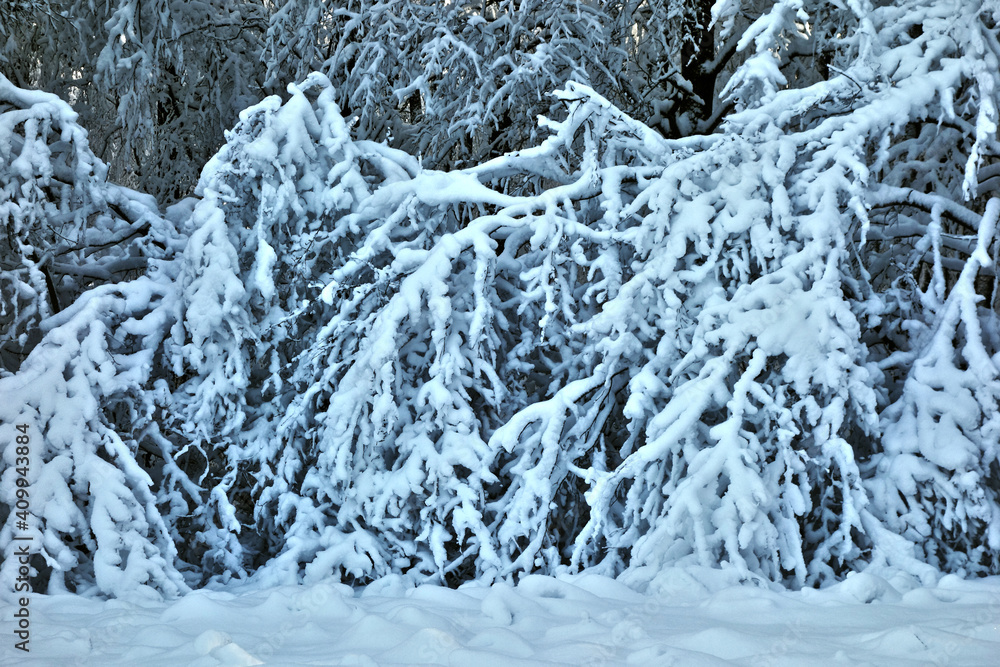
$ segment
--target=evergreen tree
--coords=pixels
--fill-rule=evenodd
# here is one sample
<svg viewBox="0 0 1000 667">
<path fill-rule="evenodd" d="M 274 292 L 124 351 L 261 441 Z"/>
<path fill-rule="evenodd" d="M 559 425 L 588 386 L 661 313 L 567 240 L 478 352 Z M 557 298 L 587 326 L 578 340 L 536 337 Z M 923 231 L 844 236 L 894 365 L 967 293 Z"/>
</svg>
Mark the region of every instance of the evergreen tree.
<svg viewBox="0 0 1000 667">
<path fill-rule="evenodd" d="M 175 547 L 157 506 L 150 470 L 140 465 L 139 437 L 150 424 L 156 396 L 149 391 L 151 378 L 164 375 L 157 352 L 170 324 L 165 315 L 172 294 L 170 264 L 158 265 L 179 242 L 171 223 L 160 215 L 152 199 L 105 181 L 106 167 L 91 153 L 86 135 L 69 106 L 51 94 L 18 89 L 0 75 L 0 215 L 6 238 L 0 249 L 2 321 L 0 344 L 5 368 L 0 384 L 3 451 L 0 496 L 5 507 L 0 541 L 5 553 L 13 553 L 12 536 L 30 531 L 37 549 L 32 565 L 48 582 L 48 588 L 117 596 L 175 594 L 188 589 L 175 564 Z M 19 561 L 9 557 L 0 566 L 5 591 L 14 591 Z M 13 510 L 24 489 L 16 483 L 21 476 L 28 481 L 30 521 Z M 31 443 L 20 447 L 18 435 Z"/>
</svg>

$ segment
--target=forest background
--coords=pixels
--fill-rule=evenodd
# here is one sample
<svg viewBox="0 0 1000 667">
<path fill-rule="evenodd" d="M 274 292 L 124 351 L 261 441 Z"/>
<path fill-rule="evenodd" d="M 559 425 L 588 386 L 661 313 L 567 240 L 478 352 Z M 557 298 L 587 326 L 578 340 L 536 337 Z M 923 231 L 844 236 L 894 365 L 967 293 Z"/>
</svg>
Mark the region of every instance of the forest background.
<svg viewBox="0 0 1000 667">
<path fill-rule="evenodd" d="M 856 571 L 894 569 L 930 582 L 943 574 L 1000 574 L 1000 331 L 996 267 L 1000 173 L 997 116 L 1000 2 L 993 0 L 454 0 L 450 2 L 254 0 L 13 0 L 0 5 L 0 290 L 1 549 L 7 555 L 17 534 L 32 536 L 35 589 L 106 596 L 167 595 L 250 577 L 274 584 L 337 579 L 360 584 L 388 574 L 446 585 L 584 570 L 617 576 L 637 588 L 670 566 L 704 565 L 795 588 L 828 584 Z M 14 590 L 16 561 L 0 564 L 4 591 Z"/>
</svg>

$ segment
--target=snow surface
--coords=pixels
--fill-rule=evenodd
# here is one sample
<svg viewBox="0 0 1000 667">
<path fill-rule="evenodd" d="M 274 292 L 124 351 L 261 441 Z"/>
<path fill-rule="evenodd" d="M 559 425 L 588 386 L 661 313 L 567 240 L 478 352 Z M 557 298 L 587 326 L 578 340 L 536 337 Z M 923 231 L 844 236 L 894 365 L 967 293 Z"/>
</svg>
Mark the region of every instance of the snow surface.
<svg viewBox="0 0 1000 667">
<path fill-rule="evenodd" d="M 904 578 L 890 580 L 859 573 L 828 589 L 791 592 L 728 584 L 722 571 L 675 570 L 659 574 L 651 587 L 657 592 L 641 595 L 616 580 L 594 575 L 555 578 L 528 575 L 518 585 L 464 586 L 457 591 L 433 586 L 407 587 L 398 576 L 383 579 L 361 591 L 331 583 L 252 590 L 198 591 L 172 602 L 101 601 L 70 595 L 32 597 L 31 654 L 13 650 L 11 605 L 0 606 L 0 664 L 190 666 L 285 665 L 727 665 L 1000 665 L 1000 577 L 967 581 L 948 575 L 933 587 L 915 587 Z"/>
</svg>

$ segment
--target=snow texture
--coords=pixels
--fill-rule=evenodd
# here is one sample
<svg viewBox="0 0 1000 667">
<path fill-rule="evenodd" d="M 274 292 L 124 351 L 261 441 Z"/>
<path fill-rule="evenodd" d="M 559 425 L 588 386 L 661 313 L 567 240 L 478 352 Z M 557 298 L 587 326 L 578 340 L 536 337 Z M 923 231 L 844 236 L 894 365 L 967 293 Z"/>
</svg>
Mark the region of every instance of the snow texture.
<svg viewBox="0 0 1000 667">
<path fill-rule="evenodd" d="M 672 568 L 716 568 L 747 584 L 802 589 L 863 577 L 913 577 L 929 587 L 948 574 L 976 577 L 1000 573 L 1000 321 L 997 316 L 997 73 L 997 1 L 917 0 L 889 3 L 775 0 L 746 15 L 742 3 L 720 2 L 693 13 L 671 0 L 652 4 L 690 40 L 720 38 L 728 57 L 660 73 L 646 92 L 677 95 L 628 114 L 619 103 L 640 93 L 606 81 L 615 60 L 599 58 L 587 26 L 616 26 L 614 7 L 572 2 L 509 2 L 476 16 L 471 3 L 400 3 L 281 3 L 267 22 L 272 78 L 300 80 L 246 108 L 200 176 L 194 198 L 160 212 L 154 199 L 110 182 L 69 104 L 0 79 L 0 221 L 4 226 L 0 362 L 0 423 L 5 444 L 18 423 L 40 434 L 31 455 L 35 569 L 51 591 L 143 600 L 221 585 L 364 584 L 395 575 L 402 584 L 504 584 L 585 571 L 643 589 Z M 98 71 L 120 98 L 120 123 L 144 142 L 156 99 L 137 97 L 136 82 L 181 62 L 178 3 L 118 1 Z M 16 496 L 13 446 L 4 446 L 0 498 L 9 507 Z M 693 47 L 664 47 L 638 28 L 649 60 Z M 0 529 L 0 550 L 12 545 L 15 517 L 8 511 Z M 208 653 L 229 648 L 222 634 L 197 641 Z M 159 11 L 156 30 L 139 31 L 143 12 Z M 8 598 L 15 567 L 5 560 L 0 571 Z M 452 132 L 471 151 L 451 161 Z M 469 85 L 480 71 L 499 72 L 489 85 Z M 299 21 L 318 32 L 286 32 Z"/>
<path fill-rule="evenodd" d="M 430 586 L 408 587 L 395 577 L 378 581 L 358 592 L 334 583 L 234 592 L 201 590 L 174 602 L 142 603 L 92 600 L 63 594 L 32 601 L 32 651 L 30 659 L 4 645 L 0 650 L 4 665 L 189 665 L 196 667 L 267 665 L 526 665 L 832 665 L 992 664 L 1000 648 L 996 619 L 1000 613 L 1000 584 L 995 577 L 972 584 L 950 576 L 931 588 L 914 587 L 912 582 L 859 574 L 823 591 L 790 592 L 734 585 L 725 573 L 695 569 L 664 571 L 654 591 L 642 596 L 611 579 L 595 575 L 554 578 L 530 575 L 515 586 L 504 584 L 487 587 L 470 584 L 454 590 Z M 9 610 L 1 605 L 0 631 L 9 634 Z"/>
</svg>

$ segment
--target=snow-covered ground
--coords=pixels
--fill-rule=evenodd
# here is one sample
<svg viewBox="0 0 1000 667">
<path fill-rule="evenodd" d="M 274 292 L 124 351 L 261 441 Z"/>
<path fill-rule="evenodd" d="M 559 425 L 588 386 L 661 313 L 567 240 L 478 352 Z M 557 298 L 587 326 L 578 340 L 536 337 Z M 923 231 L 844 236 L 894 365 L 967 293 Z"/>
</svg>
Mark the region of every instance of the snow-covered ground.
<svg viewBox="0 0 1000 667">
<path fill-rule="evenodd" d="M 588 575 L 569 578 L 527 577 L 519 585 L 447 589 L 429 586 L 409 588 L 396 579 L 383 580 L 358 593 L 336 584 L 236 592 L 200 591 L 173 602 L 96 601 L 75 596 L 34 596 L 31 602 L 31 654 L 14 650 L 11 605 L 2 606 L 0 664 L 195 666 L 275 664 L 279 665 L 726 665 L 1000 665 L 1000 577 L 970 582 L 947 576 L 935 587 L 915 587 L 861 573 L 824 591 L 780 592 L 757 587 L 726 585 L 720 577 L 705 573 L 677 572 L 661 575 L 654 584 L 655 594 L 640 595 L 612 579 Z"/>
</svg>

